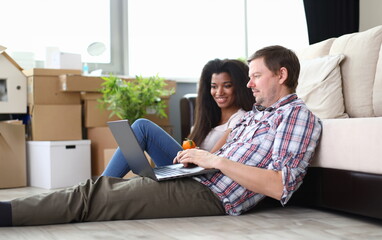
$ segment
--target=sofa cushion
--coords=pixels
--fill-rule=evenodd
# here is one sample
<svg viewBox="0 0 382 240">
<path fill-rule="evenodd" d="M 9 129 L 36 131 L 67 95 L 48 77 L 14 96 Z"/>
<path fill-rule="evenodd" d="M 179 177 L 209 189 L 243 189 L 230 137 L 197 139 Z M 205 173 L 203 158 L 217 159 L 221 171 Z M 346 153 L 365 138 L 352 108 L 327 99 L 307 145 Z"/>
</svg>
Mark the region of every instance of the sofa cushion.
<svg viewBox="0 0 382 240">
<path fill-rule="evenodd" d="M 323 126 L 321 138 L 315 154 L 311 162 L 312 166 L 361 172 L 378 174 L 382 174 L 382 166 L 381 162 L 382 150 L 382 139 L 380 134 L 382 131 L 382 117 L 373 117 L 369 118 L 359 118 L 337 119 L 322 119 Z"/>
<path fill-rule="evenodd" d="M 382 34 L 382 25 L 362 32 L 344 35 L 335 39 L 331 47 L 330 52 L 331 55 L 338 54 L 342 54 L 346 55 L 346 59 L 342 62 L 341 67 L 343 82 L 343 91 L 346 111 L 350 117 L 372 117 L 377 116 L 375 112 L 382 113 L 382 92 L 380 89 L 382 82 L 381 73 L 377 73 L 377 64 L 380 65 L 379 58 L 381 52 Z M 379 66 L 380 71 L 382 71 L 381 66 Z M 379 106 L 375 104 L 379 102 Z"/>
<path fill-rule="evenodd" d="M 337 55 L 330 55 L 309 60 L 302 60 L 299 81 L 296 91 L 297 95 L 302 99 L 310 110 L 317 116 L 322 119 L 329 118 L 343 118 L 348 116 L 345 111 L 342 89 L 342 84 L 340 66 L 341 61 L 346 57 L 341 54 Z"/>
<path fill-rule="evenodd" d="M 328 55 L 333 42 L 334 42 L 335 38 L 332 38 L 325 40 L 311 45 L 303 49 L 295 51 L 300 60 L 306 60 L 321 57 Z"/>
<path fill-rule="evenodd" d="M 379 58 L 378 60 L 375 78 L 375 81 L 373 91 L 373 109 L 376 117 L 382 117 L 382 90 L 381 92 L 382 86 L 382 46 L 379 53 Z"/>
</svg>

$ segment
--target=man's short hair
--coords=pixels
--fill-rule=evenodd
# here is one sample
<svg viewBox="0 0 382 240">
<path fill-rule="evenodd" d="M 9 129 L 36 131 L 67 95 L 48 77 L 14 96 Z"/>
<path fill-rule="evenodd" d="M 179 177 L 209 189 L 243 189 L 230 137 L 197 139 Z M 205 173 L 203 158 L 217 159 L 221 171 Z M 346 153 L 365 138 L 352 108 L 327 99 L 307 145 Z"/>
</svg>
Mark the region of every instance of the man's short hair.
<svg viewBox="0 0 382 240">
<path fill-rule="evenodd" d="M 281 67 L 285 67 L 288 72 L 288 77 L 285 82 L 286 86 L 290 89 L 293 94 L 297 87 L 300 70 L 300 65 L 299 60 L 295 53 L 291 50 L 284 47 L 277 45 L 269 46 L 261 49 L 257 51 L 248 59 L 248 63 L 255 59 L 262 58 L 264 59 L 264 62 L 267 68 L 275 74 L 278 74 Z"/>
</svg>

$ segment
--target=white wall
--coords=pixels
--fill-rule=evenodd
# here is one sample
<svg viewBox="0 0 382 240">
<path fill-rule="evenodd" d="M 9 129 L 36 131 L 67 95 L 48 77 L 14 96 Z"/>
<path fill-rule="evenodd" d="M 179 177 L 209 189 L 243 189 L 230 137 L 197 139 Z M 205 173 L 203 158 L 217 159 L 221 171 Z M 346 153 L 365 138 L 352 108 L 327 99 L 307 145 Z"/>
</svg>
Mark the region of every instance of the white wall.
<svg viewBox="0 0 382 240">
<path fill-rule="evenodd" d="M 363 31 L 379 25 L 382 25 L 382 13 L 381 15 L 382 9 L 382 1 L 380 0 L 360 0 L 360 22 L 359 31 Z"/>
</svg>

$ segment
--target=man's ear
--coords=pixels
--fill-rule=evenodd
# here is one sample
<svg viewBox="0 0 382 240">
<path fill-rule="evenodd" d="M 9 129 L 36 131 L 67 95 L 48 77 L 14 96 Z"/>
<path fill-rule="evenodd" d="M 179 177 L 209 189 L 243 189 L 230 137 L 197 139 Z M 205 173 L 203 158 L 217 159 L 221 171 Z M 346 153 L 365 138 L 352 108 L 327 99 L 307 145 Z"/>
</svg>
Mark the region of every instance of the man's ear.
<svg viewBox="0 0 382 240">
<path fill-rule="evenodd" d="M 286 80 L 288 77 L 288 71 L 285 67 L 281 67 L 279 71 L 279 84 L 283 84 Z"/>
</svg>

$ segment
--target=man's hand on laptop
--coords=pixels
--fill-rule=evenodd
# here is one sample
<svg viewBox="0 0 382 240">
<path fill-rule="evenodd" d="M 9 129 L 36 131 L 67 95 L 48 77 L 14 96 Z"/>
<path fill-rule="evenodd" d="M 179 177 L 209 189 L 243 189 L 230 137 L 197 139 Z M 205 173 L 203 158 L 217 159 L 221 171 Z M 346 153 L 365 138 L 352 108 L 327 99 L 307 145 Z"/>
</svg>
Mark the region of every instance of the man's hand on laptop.
<svg viewBox="0 0 382 240">
<path fill-rule="evenodd" d="M 200 167 L 206 168 L 207 169 L 216 168 L 217 161 L 221 158 L 207 151 L 195 148 L 192 149 L 188 149 L 183 151 L 179 151 L 176 157 L 174 158 L 173 163 L 181 163 L 186 167 L 191 166 L 189 165 L 194 164 Z"/>
</svg>

